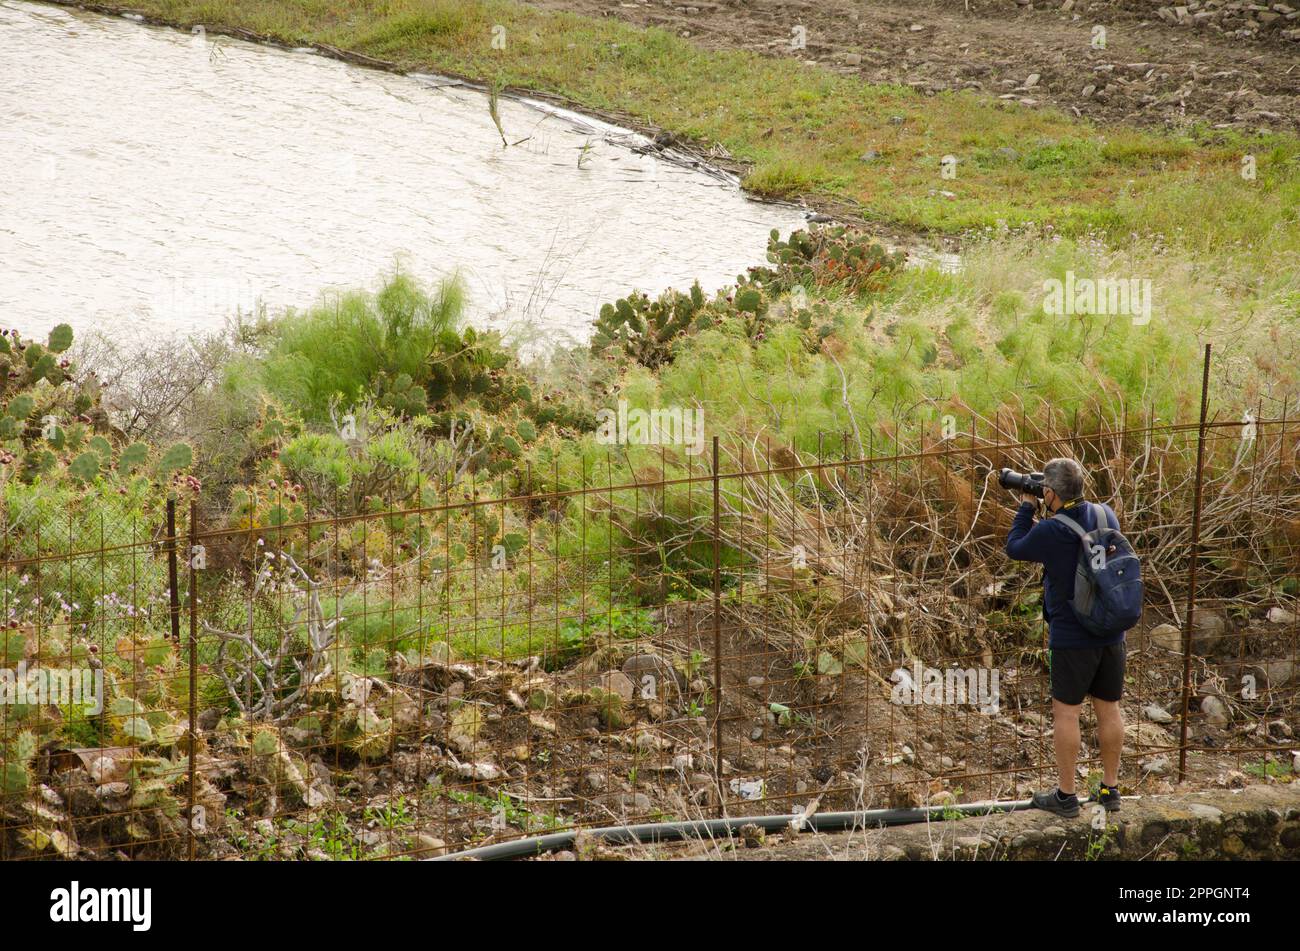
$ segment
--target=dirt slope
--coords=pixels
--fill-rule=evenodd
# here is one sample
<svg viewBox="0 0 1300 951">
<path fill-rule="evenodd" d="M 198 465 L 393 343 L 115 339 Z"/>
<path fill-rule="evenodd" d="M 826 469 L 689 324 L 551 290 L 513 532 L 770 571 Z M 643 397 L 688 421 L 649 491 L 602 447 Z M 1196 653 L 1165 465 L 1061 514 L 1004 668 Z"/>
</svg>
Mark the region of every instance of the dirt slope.
<svg viewBox="0 0 1300 951">
<path fill-rule="evenodd" d="M 1086 118 L 1172 127 L 1195 120 L 1250 129 L 1300 129 L 1300 0 L 1279 4 L 1191 0 L 1174 8 L 1149 0 L 1057 0 L 1047 3 L 1012 0 L 891 0 L 887 5 L 856 0 L 550 0 L 534 0 L 533 6 L 662 27 L 711 47 L 743 48 L 772 55 L 795 56 L 877 81 L 909 85 L 928 93 L 966 88 L 1022 102 L 1030 108 L 1052 105 Z M 1104 48 L 1094 48 L 1094 27 L 1105 27 Z M 796 27 L 803 27 L 804 48 L 795 48 Z"/>
</svg>

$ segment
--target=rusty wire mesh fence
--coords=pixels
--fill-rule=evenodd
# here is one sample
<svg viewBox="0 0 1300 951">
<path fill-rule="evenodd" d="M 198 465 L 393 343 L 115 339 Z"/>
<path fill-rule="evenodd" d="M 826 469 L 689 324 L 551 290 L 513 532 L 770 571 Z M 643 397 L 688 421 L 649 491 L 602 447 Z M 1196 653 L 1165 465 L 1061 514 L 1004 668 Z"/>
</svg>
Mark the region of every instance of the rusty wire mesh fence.
<svg viewBox="0 0 1300 951">
<path fill-rule="evenodd" d="M 1124 785 L 1239 771 L 1265 778 L 1295 748 L 1300 557 L 1300 422 L 1277 416 L 1176 426 L 1131 418 L 1086 434 L 1009 419 L 957 421 L 939 436 L 826 436 L 814 461 L 763 439 L 714 445 L 699 456 L 661 453 L 661 464 L 618 481 L 609 457 L 585 464 L 576 488 L 529 471 L 529 493 L 511 497 L 500 480 L 439 486 L 435 505 L 368 500 L 359 515 L 288 485 L 265 487 L 261 505 L 241 521 L 202 515 L 197 500 L 171 506 L 172 525 L 90 524 L 56 512 L 11 513 L 0 581 L 5 600 L 2 856 L 408 858 L 574 826 L 773 813 L 1016 798 L 1055 779 L 1038 568 L 1008 561 L 1002 551 L 1012 512 L 995 474 L 1003 465 L 1027 471 L 1060 454 L 1080 458 L 1091 473 L 1090 498 L 1112 502 L 1144 563 L 1148 612 L 1129 638 Z M 1097 747 L 1085 713 L 1084 772 L 1098 770 Z"/>
</svg>

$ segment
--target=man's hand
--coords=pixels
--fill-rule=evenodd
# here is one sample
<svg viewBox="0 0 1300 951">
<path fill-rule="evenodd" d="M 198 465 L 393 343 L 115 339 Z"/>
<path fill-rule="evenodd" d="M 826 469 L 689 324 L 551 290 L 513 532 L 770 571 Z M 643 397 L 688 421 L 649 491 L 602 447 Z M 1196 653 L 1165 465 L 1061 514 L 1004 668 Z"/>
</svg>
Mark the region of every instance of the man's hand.
<svg viewBox="0 0 1300 951">
<path fill-rule="evenodd" d="M 1027 502 L 1037 507 L 1040 500 L 1034 495 L 1027 493 L 1021 493 L 1021 502 L 1023 503 Z"/>
</svg>

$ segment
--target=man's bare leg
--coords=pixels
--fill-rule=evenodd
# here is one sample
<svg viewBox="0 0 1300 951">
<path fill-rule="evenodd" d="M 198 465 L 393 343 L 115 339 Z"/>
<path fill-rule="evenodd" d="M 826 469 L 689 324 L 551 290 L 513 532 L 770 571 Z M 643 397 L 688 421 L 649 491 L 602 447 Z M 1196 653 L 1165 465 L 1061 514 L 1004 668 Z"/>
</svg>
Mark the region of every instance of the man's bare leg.
<svg viewBox="0 0 1300 951">
<path fill-rule="evenodd" d="M 1054 698 L 1052 702 L 1053 716 L 1053 734 L 1056 760 L 1058 768 L 1058 787 L 1064 795 L 1075 794 L 1076 765 L 1080 746 L 1080 730 L 1079 719 L 1082 705 L 1068 705 Z"/>
<path fill-rule="evenodd" d="M 1092 700 L 1097 719 L 1099 744 L 1103 771 L 1102 782 L 1108 786 L 1118 785 L 1118 772 L 1124 735 L 1124 726 L 1119 702 L 1098 700 L 1095 696 Z M 1060 755 L 1058 743 L 1058 760 Z"/>
</svg>

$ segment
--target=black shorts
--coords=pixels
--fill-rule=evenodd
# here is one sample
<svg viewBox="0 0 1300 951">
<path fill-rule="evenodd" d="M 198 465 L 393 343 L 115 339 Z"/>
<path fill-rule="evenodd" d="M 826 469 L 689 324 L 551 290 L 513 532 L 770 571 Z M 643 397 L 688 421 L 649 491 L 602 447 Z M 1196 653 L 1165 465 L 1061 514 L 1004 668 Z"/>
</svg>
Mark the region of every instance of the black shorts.
<svg viewBox="0 0 1300 951">
<path fill-rule="evenodd" d="M 1068 705 L 1080 705 L 1087 695 L 1105 701 L 1120 701 L 1123 691 L 1126 657 L 1126 643 L 1122 642 L 1095 648 L 1076 648 L 1054 649 L 1050 650 L 1051 693 L 1053 698 Z"/>
</svg>

